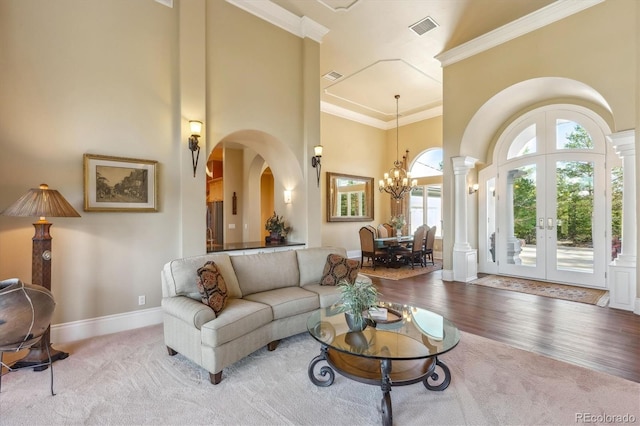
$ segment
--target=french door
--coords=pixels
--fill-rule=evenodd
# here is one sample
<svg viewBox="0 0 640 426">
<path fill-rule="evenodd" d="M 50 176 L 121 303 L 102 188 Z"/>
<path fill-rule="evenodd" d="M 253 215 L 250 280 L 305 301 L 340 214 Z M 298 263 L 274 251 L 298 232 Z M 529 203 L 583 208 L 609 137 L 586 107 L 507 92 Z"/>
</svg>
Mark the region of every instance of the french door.
<svg viewBox="0 0 640 426">
<path fill-rule="evenodd" d="M 606 165 L 608 149 L 604 136 L 602 120 L 581 106 L 551 105 L 528 112 L 508 126 L 497 142 L 493 160 L 495 165 L 479 171 L 481 185 L 479 235 L 480 271 L 606 289 L 606 266 L 610 260 L 611 208 L 611 196 L 605 189 L 611 181 L 609 171 L 613 164 Z"/>
<path fill-rule="evenodd" d="M 605 287 L 606 248 L 605 171 L 603 155 L 572 153 L 546 155 L 513 161 L 500 167 L 498 174 L 499 192 L 502 196 L 498 200 L 498 250 L 498 273 L 593 287 Z"/>
</svg>

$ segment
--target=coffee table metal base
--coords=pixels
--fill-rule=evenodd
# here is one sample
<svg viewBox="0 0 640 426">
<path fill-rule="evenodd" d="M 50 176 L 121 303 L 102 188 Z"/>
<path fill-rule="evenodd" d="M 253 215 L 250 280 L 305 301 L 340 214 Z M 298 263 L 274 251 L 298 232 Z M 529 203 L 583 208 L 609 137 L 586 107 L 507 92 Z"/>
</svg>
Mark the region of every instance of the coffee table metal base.
<svg viewBox="0 0 640 426">
<path fill-rule="evenodd" d="M 327 387 L 331 385 L 335 378 L 335 371 L 350 379 L 363 383 L 380 386 L 383 394 L 381 402 L 382 422 L 384 426 L 392 425 L 392 406 L 390 392 L 392 386 L 400 386 L 422 382 L 427 389 L 434 391 L 441 391 L 447 388 L 451 380 L 450 369 L 436 357 L 413 360 L 395 360 L 368 358 L 342 352 L 322 346 L 321 353 L 310 362 L 308 369 L 308 375 L 310 379 L 316 386 Z M 323 365 L 316 371 L 317 364 L 325 361 L 328 365 Z"/>
</svg>

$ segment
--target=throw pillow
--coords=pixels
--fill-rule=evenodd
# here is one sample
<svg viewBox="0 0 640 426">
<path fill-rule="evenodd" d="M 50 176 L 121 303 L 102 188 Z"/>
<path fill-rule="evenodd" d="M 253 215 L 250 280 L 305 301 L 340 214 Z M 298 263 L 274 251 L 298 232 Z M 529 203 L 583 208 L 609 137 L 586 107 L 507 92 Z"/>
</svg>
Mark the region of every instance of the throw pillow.
<svg viewBox="0 0 640 426">
<path fill-rule="evenodd" d="M 320 284 L 320 285 L 333 286 L 337 285 L 343 279 L 347 281 L 351 284 L 355 283 L 360 267 L 360 261 L 349 259 L 337 254 L 329 254 L 327 258 Z"/>
<path fill-rule="evenodd" d="M 197 280 L 197 286 L 201 296 L 202 302 L 210 306 L 214 311 L 217 316 L 226 306 L 227 298 L 227 287 L 223 277 L 213 261 L 207 261 L 205 265 L 197 270 L 198 277 Z"/>
</svg>

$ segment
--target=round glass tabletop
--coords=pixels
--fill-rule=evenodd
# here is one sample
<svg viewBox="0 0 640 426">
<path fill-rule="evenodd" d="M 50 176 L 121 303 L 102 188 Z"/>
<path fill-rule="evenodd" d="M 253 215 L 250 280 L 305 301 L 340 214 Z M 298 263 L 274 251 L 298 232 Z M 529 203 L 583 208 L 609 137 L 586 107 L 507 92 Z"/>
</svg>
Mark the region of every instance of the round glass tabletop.
<svg viewBox="0 0 640 426">
<path fill-rule="evenodd" d="M 440 315 L 422 308 L 386 302 L 380 302 L 380 310 L 372 310 L 371 317 L 377 312 L 380 319 L 373 319 L 375 326 L 370 325 L 362 331 L 354 332 L 349 330 L 343 313 L 334 306 L 316 311 L 308 318 L 307 326 L 309 333 L 322 344 L 338 351 L 362 357 L 378 359 L 403 360 L 419 359 L 437 356 L 454 348 L 460 340 L 460 332 L 453 323 Z"/>
</svg>

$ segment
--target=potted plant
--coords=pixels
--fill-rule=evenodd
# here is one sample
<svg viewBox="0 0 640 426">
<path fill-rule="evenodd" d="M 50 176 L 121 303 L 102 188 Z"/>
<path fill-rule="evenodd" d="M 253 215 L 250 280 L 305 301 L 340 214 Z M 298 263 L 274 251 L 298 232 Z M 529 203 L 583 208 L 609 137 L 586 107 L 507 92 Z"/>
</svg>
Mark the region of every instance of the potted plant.
<svg viewBox="0 0 640 426">
<path fill-rule="evenodd" d="M 350 284 L 345 279 L 338 283 L 341 293 L 338 308 L 340 312 L 344 312 L 347 323 L 351 331 L 360 331 L 364 330 L 370 321 L 367 312 L 369 308 L 377 306 L 379 293 L 371 281 L 362 281 L 356 280 L 354 284 Z"/>
<path fill-rule="evenodd" d="M 290 231 L 292 227 L 286 226 L 283 216 L 278 216 L 274 210 L 273 215 L 266 220 L 265 225 L 265 230 L 269 231 L 270 235 L 270 239 L 272 242 L 279 241 L 285 238 Z"/>
</svg>

